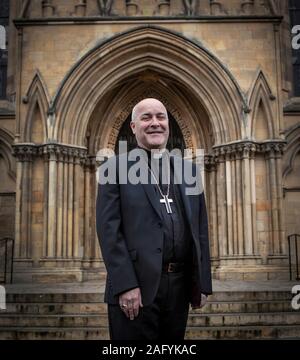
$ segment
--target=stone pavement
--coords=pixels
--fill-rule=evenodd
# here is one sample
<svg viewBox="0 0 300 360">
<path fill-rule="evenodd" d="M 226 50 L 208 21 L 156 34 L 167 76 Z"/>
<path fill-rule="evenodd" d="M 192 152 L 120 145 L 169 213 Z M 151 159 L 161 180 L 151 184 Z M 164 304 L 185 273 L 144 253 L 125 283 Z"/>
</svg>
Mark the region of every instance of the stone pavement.
<svg viewBox="0 0 300 360">
<path fill-rule="evenodd" d="M 6 284 L 5 287 L 7 293 L 17 293 L 21 294 L 32 293 L 30 294 L 39 293 L 104 293 L 105 283 L 103 281 L 94 282 L 70 283 L 58 283 L 54 284 L 42 283 L 30 283 L 10 284 Z M 294 285 L 300 285 L 300 281 L 286 281 L 280 280 L 258 281 L 225 280 L 213 280 L 213 292 L 241 292 L 264 291 L 290 291 Z"/>
</svg>

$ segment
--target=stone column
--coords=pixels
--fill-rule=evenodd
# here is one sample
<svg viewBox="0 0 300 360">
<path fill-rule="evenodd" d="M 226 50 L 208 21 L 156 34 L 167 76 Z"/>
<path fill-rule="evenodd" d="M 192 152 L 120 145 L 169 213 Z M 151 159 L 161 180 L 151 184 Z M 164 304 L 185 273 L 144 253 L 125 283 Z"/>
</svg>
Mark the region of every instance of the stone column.
<svg viewBox="0 0 300 360">
<path fill-rule="evenodd" d="M 252 223 L 252 227 L 253 247 L 253 252 L 254 254 L 258 254 L 257 238 L 257 234 L 256 205 L 256 190 L 255 169 L 255 151 L 251 151 L 250 156 L 250 174 L 251 194 L 251 205 Z"/>
<path fill-rule="evenodd" d="M 282 155 L 283 147 L 280 147 L 276 155 L 276 169 L 277 185 L 278 207 L 278 215 L 279 229 L 280 253 L 283 254 L 287 254 L 286 243 L 285 233 L 284 228 L 283 201 L 282 174 Z"/>
<path fill-rule="evenodd" d="M 237 187 L 236 174 L 236 164 L 235 153 L 231 153 L 231 183 L 232 203 L 232 234 L 233 250 L 233 254 L 238 254 L 238 228 L 237 209 L 237 195 L 236 191 Z"/>
<path fill-rule="evenodd" d="M 73 154 L 69 154 L 68 169 L 68 183 L 67 190 L 68 194 L 67 209 L 67 258 L 72 258 L 73 256 L 73 230 L 74 232 L 73 225 L 73 214 L 74 182 L 74 158 Z"/>
<path fill-rule="evenodd" d="M 31 255 L 31 230 L 30 226 L 31 222 L 31 195 L 32 191 L 31 186 L 31 178 L 32 162 L 37 153 L 37 150 L 33 144 L 18 144 L 13 146 L 13 153 L 17 159 L 17 171 L 16 194 L 16 215 L 15 234 L 16 238 L 15 251 L 15 255 L 16 259 L 26 259 L 30 261 Z"/>
<path fill-rule="evenodd" d="M 277 185 L 276 176 L 275 157 L 274 150 L 270 147 L 268 147 L 268 151 L 266 154 L 268 164 L 269 186 L 270 191 L 271 209 L 272 234 L 272 239 L 271 254 L 279 254 L 279 243 L 278 230 L 277 197 Z"/>
<path fill-rule="evenodd" d="M 57 201 L 57 152 L 55 147 L 50 145 L 48 148 L 49 158 L 49 176 L 48 199 L 48 231 L 47 242 L 46 251 L 47 249 L 46 255 L 49 259 L 54 257 L 57 245 L 56 243 L 57 237 L 57 207 L 56 209 Z"/>
<path fill-rule="evenodd" d="M 66 183 L 64 181 L 64 155 L 62 152 L 58 155 L 57 176 L 58 181 L 57 186 L 57 236 L 56 257 L 58 258 L 62 258 L 63 256 L 63 225 L 64 195 L 65 187 Z"/>
<path fill-rule="evenodd" d="M 81 259 L 83 255 L 83 237 L 81 233 L 82 227 L 82 220 L 83 216 L 82 211 L 82 192 L 84 195 L 84 183 L 81 175 L 81 166 L 80 161 L 79 154 L 76 150 L 74 161 L 74 191 L 73 214 L 74 218 L 73 223 L 74 230 L 73 243 L 73 256 L 75 260 Z"/>
<path fill-rule="evenodd" d="M 22 162 L 20 158 L 17 158 L 16 163 L 16 206 L 15 227 L 15 255 L 14 253 L 15 258 L 20 258 L 21 256 L 21 224 L 22 218 L 21 214 L 22 206 L 21 208 L 22 200 L 22 194 L 21 190 L 22 186 Z"/>
<path fill-rule="evenodd" d="M 90 186 L 91 168 L 89 160 L 87 160 L 84 169 L 84 193 L 85 191 L 84 200 L 84 256 L 83 256 L 85 261 L 91 260 L 90 259 L 92 254 L 91 253 L 91 233 L 90 229 L 91 205 L 91 201 L 90 196 L 91 190 Z"/>
<path fill-rule="evenodd" d="M 232 213 L 233 215 L 232 209 L 233 205 L 232 196 L 232 183 L 231 162 L 231 153 L 229 150 L 226 154 L 225 168 L 226 170 L 226 205 L 227 209 L 226 214 L 227 212 L 227 249 L 228 255 L 232 255 L 233 253 L 233 220 Z"/>
<path fill-rule="evenodd" d="M 218 239 L 219 251 L 220 257 L 224 257 L 228 254 L 227 247 L 227 219 L 226 196 L 226 181 L 225 158 L 225 154 L 223 149 L 218 150 L 218 156 L 217 160 L 218 164 L 217 175 L 216 173 L 217 179 L 217 194 L 218 214 L 217 218 L 218 230 Z"/>
<path fill-rule="evenodd" d="M 67 258 L 68 252 L 67 243 L 68 245 L 68 194 L 69 172 L 69 154 L 66 152 L 64 155 L 63 177 L 64 190 L 63 195 L 63 206 L 62 219 L 63 217 L 62 226 L 62 256 L 63 258 Z"/>
<path fill-rule="evenodd" d="M 243 220 L 244 216 L 243 211 L 243 201 L 242 180 L 242 173 L 241 164 L 242 160 L 241 152 L 237 152 L 236 155 L 236 160 L 235 164 L 236 172 L 236 187 L 237 209 L 237 254 L 241 254 L 240 255 L 244 254 L 244 236 L 243 225 L 244 221 Z"/>
<path fill-rule="evenodd" d="M 49 164 L 48 159 L 49 161 L 49 156 L 47 152 L 42 148 L 40 151 L 43 157 L 44 161 L 44 190 L 45 188 L 44 194 L 43 217 L 43 221 L 44 225 L 43 230 L 43 251 L 42 249 L 43 258 L 46 258 L 47 254 L 47 246 L 48 226 L 48 210 L 49 206 L 48 203 L 49 195 L 48 197 L 49 179 Z"/>
<path fill-rule="evenodd" d="M 216 179 L 216 165 L 214 156 L 205 156 L 205 163 L 206 171 L 209 180 L 207 185 L 208 203 L 207 205 L 208 209 L 208 216 L 210 233 L 211 257 L 214 259 L 218 259 L 219 254 L 218 241 L 218 235 L 217 212 L 217 195 L 215 190 L 217 186 Z"/>
<path fill-rule="evenodd" d="M 250 173 L 249 154 L 250 150 L 250 146 L 244 146 L 243 153 L 242 167 L 243 185 L 243 202 L 244 224 L 244 244 L 245 254 L 248 255 L 254 254 L 253 253 L 252 225 L 251 222 L 252 218 L 251 209 L 251 192 Z"/>
</svg>

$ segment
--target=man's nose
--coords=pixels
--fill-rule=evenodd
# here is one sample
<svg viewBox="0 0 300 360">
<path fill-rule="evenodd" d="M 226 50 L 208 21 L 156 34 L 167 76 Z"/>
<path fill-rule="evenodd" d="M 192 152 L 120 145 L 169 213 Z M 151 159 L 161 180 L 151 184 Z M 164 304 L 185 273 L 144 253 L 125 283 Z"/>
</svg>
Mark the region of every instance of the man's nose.
<svg viewBox="0 0 300 360">
<path fill-rule="evenodd" d="M 153 116 L 151 124 L 151 126 L 155 126 L 156 127 L 160 126 L 160 123 L 157 117 L 155 116 Z"/>
</svg>

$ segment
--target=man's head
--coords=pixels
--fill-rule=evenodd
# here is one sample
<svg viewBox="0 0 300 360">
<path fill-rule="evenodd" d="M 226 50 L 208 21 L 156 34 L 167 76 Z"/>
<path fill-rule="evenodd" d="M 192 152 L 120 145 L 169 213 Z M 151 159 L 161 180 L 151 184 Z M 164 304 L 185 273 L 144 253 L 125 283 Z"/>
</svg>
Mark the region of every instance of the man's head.
<svg viewBox="0 0 300 360">
<path fill-rule="evenodd" d="M 168 140 L 169 134 L 169 128 L 167 111 L 164 105 L 158 100 L 154 98 L 146 98 L 141 101 L 135 105 L 132 111 L 132 119 L 130 124 L 133 132 L 135 134 L 137 142 L 140 147 L 145 148 L 149 150 L 154 149 L 161 149 L 165 148 Z"/>
</svg>

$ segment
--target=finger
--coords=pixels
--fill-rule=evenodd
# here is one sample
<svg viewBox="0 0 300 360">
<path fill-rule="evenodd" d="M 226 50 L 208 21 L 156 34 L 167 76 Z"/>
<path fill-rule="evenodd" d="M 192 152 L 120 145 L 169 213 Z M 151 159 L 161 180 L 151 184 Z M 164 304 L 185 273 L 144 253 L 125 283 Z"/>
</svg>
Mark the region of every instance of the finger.
<svg viewBox="0 0 300 360">
<path fill-rule="evenodd" d="M 132 310 L 135 317 L 138 316 L 139 311 L 138 313 L 139 306 L 138 299 L 139 298 L 136 298 L 132 300 Z"/>
<path fill-rule="evenodd" d="M 131 299 L 129 301 L 128 299 L 127 308 L 127 309 L 130 320 L 133 320 L 134 318 L 134 301 L 135 300 Z"/>
<path fill-rule="evenodd" d="M 143 307 L 141 295 L 139 295 L 139 306 L 142 307 Z"/>
<path fill-rule="evenodd" d="M 136 301 L 135 300 L 133 308 L 134 316 L 137 317 L 139 313 L 139 302 L 137 298 Z"/>
<path fill-rule="evenodd" d="M 123 308 L 122 309 L 123 312 L 127 318 L 129 317 L 129 313 L 127 309 Z"/>
<path fill-rule="evenodd" d="M 128 309 L 128 312 L 130 320 L 134 320 L 134 313 L 133 308 L 129 308 L 131 309 Z"/>
</svg>

